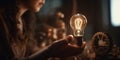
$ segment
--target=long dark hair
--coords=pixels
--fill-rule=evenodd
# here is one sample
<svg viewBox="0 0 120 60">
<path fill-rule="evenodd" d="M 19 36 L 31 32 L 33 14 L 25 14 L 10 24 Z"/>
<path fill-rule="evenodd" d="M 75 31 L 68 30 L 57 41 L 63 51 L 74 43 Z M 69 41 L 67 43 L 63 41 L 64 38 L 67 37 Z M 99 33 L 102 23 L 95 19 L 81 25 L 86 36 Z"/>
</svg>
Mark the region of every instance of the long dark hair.
<svg viewBox="0 0 120 60">
<path fill-rule="evenodd" d="M 23 22 L 23 32 L 24 30 L 23 34 L 19 34 L 19 31 L 17 29 L 17 24 L 18 20 L 17 19 L 17 15 L 19 11 L 19 3 L 20 5 L 21 1 L 25 1 L 24 3 L 29 0 L 0 0 L 0 17 L 1 15 L 1 9 L 2 11 L 2 16 L 4 20 L 3 20 L 6 25 L 7 26 L 4 26 L 8 28 L 4 30 L 6 31 L 3 31 L 4 29 L 2 30 L 3 32 L 2 37 L 5 38 L 1 40 L 6 42 L 2 42 L 2 43 L 5 48 L 6 49 L 2 49 L 5 50 L 5 54 L 7 55 L 11 55 L 7 57 L 11 58 L 13 57 L 18 55 L 15 55 L 19 53 L 14 52 L 15 50 L 13 45 L 15 44 L 15 45 L 20 48 L 17 49 L 21 50 L 19 49 L 23 49 L 25 53 L 23 53 L 22 51 L 23 55 L 27 56 L 27 55 L 31 54 L 33 47 L 34 46 L 37 44 L 35 40 L 34 39 L 34 35 L 35 21 L 35 17 L 34 13 L 30 11 L 26 11 L 22 16 Z M 19 55 L 21 55 L 21 53 L 20 51 Z M 5 33 L 5 37 L 4 35 Z"/>
<path fill-rule="evenodd" d="M 16 29 L 17 18 L 16 17 L 17 14 L 19 9 L 18 5 L 22 2 L 21 1 L 25 3 L 25 2 L 28 3 L 27 1 L 29 0 L 0 0 L 0 8 L 3 9 L 8 20 L 14 20 L 11 24 L 12 24 L 12 33 L 11 33 L 13 37 L 16 37 L 17 36 L 17 32 L 18 32 Z M 34 31 L 35 24 L 34 26 L 35 20 L 35 15 L 32 13 L 34 12 L 29 11 L 25 12 L 25 14 L 21 17 L 25 20 L 24 21 L 25 26 L 24 24 L 25 30 L 25 35 L 29 38 L 27 39 L 33 40 L 34 38 L 33 36 L 34 34 L 33 35 Z M 11 18 L 12 16 L 12 19 Z"/>
</svg>

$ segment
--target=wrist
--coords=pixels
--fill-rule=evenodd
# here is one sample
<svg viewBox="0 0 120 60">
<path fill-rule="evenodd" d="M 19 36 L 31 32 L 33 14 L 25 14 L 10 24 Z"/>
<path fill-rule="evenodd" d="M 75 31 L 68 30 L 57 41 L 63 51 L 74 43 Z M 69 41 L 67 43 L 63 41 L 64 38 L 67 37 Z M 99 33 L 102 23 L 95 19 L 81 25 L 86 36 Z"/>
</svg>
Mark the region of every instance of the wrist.
<svg viewBox="0 0 120 60">
<path fill-rule="evenodd" d="M 49 50 L 49 46 L 46 47 L 39 51 L 27 57 L 26 56 L 26 60 L 47 60 L 50 56 Z"/>
</svg>

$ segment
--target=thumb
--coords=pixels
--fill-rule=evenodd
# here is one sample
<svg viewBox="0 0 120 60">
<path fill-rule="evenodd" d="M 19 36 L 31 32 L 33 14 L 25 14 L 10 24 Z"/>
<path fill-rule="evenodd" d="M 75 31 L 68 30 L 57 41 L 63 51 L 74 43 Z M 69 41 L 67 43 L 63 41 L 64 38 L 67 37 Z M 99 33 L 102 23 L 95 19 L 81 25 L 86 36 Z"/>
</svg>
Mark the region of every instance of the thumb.
<svg viewBox="0 0 120 60">
<path fill-rule="evenodd" d="M 69 43 L 73 40 L 73 35 L 69 35 L 64 39 Z"/>
<path fill-rule="evenodd" d="M 86 42 L 84 41 L 83 40 L 81 48 L 84 48 L 86 46 Z"/>
</svg>

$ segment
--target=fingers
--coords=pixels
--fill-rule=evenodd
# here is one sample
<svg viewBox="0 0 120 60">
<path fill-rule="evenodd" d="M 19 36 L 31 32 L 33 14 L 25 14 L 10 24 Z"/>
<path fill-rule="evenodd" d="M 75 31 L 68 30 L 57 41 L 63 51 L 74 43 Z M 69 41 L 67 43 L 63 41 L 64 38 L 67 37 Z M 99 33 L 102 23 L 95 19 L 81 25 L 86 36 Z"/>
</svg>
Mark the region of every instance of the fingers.
<svg viewBox="0 0 120 60">
<path fill-rule="evenodd" d="M 86 43 L 87 42 L 83 41 L 81 46 L 79 46 L 75 44 L 76 45 L 68 44 L 68 45 L 72 47 L 77 48 L 84 49 L 86 45 Z"/>
<path fill-rule="evenodd" d="M 86 44 L 86 43 L 87 42 L 83 41 L 81 46 L 79 47 L 84 48 L 85 48 Z"/>
<path fill-rule="evenodd" d="M 70 44 L 74 38 L 73 35 L 69 35 L 64 39 L 63 39 L 55 41 L 56 44 L 58 41 L 59 44 L 66 45 L 66 44 L 72 46 L 76 47 L 83 48 L 85 47 L 86 43 L 87 42 L 83 41 L 81 46 L 74 45 Z"/>
<path fill-rule="evenodd" d="M 66 38 L 55 41 L 56 42 L 64 41 L 65 43 L 65 41 L 69 43 L 73 38 L 73 35 L 68 35 Z"/>
<path fill-rule="evenodd" d="M 65 40 L 67 40 L 68 44 L 69 43 L 74 39 L 73 35 L 68 35 Z M 81 48 L 82 46 L 83 48 L 86 44 L 85 40 L 84 42 L 83 40 Z"/>
<path fill-rule="evenodd" d="M 68 39 L 72 39 L 73 37 L 73 35 L 69 35 L 65 38 Z"/>
<path fill-rule="evenodd" d="M 73 40 L 73 35 L 68 35 L 65 40 L 67 40 L 68 44 L 69 43 Z"/>
</svg>

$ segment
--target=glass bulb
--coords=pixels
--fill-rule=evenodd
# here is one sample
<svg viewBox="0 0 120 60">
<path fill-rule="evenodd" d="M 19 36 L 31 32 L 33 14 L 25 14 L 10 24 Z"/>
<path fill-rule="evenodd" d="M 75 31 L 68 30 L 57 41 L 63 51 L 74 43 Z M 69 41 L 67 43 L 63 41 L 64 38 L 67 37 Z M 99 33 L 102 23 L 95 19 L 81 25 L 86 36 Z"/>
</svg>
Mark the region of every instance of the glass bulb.
<svg viewBox="0 0 120 60">
<path fill-rule="evenodd" d="M 78 13 L 78 14 L 73 15 L 70 19 L 70 25 L 73 31 L 74 36 L 79 37 L 80 36 L 81 38 L 84 34 L 84 30 L 86 26 L 87 22 L 87 20 L 85 16 L 81 14 Z"/>
</svg>

